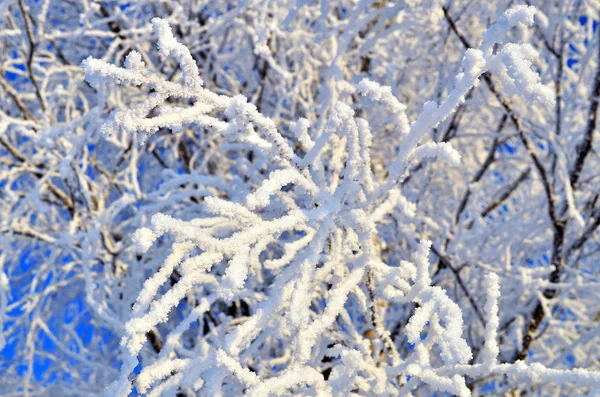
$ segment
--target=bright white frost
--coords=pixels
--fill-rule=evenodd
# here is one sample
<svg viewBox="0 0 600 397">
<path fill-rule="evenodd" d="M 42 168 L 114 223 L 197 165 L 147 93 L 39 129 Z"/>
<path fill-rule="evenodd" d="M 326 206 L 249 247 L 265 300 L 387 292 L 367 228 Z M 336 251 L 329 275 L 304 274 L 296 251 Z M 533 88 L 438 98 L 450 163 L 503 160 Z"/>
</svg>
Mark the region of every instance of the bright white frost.
<svg viewBox="0 0 600 397">
<path fill-rule="evenodd" d="M 175 40 L 166 21 L 152 20 L 162 56 L 175 58 L 183 73 L 183 83 L 175 83 L 146 70 L 138 52 L 130 53 L 123 69 L 89 57 L 83 64 L 88 82 L 98 88 L 105 79 L 123 84 L 146 85 L 154 89 L 145 101 L 119 114 L 103 128 L 107 134 L 121 128 L 132 133 L 151 134 L 164 127 L 177 131 L 187 123 L 208 127 L 226 136 L 230 141 L 261 152 L 272 164 L 272 172 L 252 191 L 229 200 L 208 196 L 204 201 L 204 217 L 186 222 L 156 213 L 149 228 L 140 228 L 132 237 L 140 252 L 150 251 L 153 243 L 165 233 L 173 237 L 172 252 L 158 272 L 144 283 L 122 338 L 123 367 L 119 378 L 107 389 L 106 396 L 125 396 L 130 394 L 132 375 L 148 331 L 165 320 L 187 293 L 210 282 L 208 273 L 214 266 L 225 266 L 224 274 L 217 278 L 218 287 L 167 336 L 167 344 L 154 364 L 144 366 L 134 382 L 140 392 L 153 395 L 184 388 L 218 390 L 226 385 L 249 395 L 287 394 L 311 387 L 317 395 L 345 395 L 356 390 L 369 395 L 403 395 L 423 383 L 436 390 L 463 396 L 470 395 L 464 376 L 496 372 L 538 379 L 556 374 L 540 365 L 497 364 L 499 349 L 497 344 L 499 279 L 492 273 L 484 281 L 487 292 L 485 342 L 480 364 L 468 364 L 473 355 L 463 336 L 462 312 L 441 287 L 430 286 L 429 251 L 432 242 L 422 241 L 413 256 L 414 263 L 402 261 L 400 268 L 384 264 L 376 253 L 377 224 L 395 209 L 409 218 L 415 209 L 396 186 L 410 162 L 432 156 L 458 163 L 461 157 L 448 143 L 419 143 L 422 137 L 451 114 L 488 69 L 499 77 L 507 95 L 519 94 L 531 103 L 552 104 L 552 96 L 530 67 L 536 53 L 529 45 L 506 44 L 493 54 L 494 45 L 501 43 L 511 27 L 521 23 L 531 25 L 535 8 L 519 6 L 507 11 L 497 24 L 486 30 L 481 48 L 466 50 L 454 89 L 440 104 L 426 103 L 421 114 L 410 124 L 403 105 L 391 93 L 391 89 L 365 79 L 358 86 L 358 92 L 383 105 L 396 119 L 402 141 L 386 181 L 380 182 L 372 173 L 370 152 L 371 136 L 368 121 L 356 117 L 351 107 L 342 102 L 336 103 L 320 135 L 305 118 L 290 126 L 293 137 L 283 137 L 272 120 L 265 117 L 242 96 L 219 96 L 204 88 L 196 63 L 185 46 Z M 192 321 L 209 310 L 211 301 L 233 302 L 244 295 L 250 279 L 260 277 L 260 254 L 277 241 L 283 249 L 281 256 L 264 263 L 275 272 L 271 285 L 251 316 L 211 342 L 204 341 L 195 349 L 194 358 L 179 358 L 178 339 Z M 329 379 L 314 370 L 311 358 L 323 334 L 339 317 L 346 318 L 345 305 L 350 298 L 359 302 L 373 322 L 392 360 L 377 363 L 369 353 L 368 340 L 359 335 L 329 349 L 327 354 L 336 361 Z M 376 310 L 367 296 L 418 305 L 405 328 L 407 340 L 415 346 L 413 355 L 401 359 L 389 339 L 389 333 L 377 325 Z M 283 371 L 265 375 L 249 370 L 244 363 L 251 351 L 270 341 L 279 340 L 291 349 Z M 553 382 L 586 381 L 597 387 L 600 377 L 580 370 L 563 372 L 553 378 Z M 168 97 L 189 98 L 193 105 L 179 109 L 162 107 Z M 158 293 L 174 269 L 179 269 L 182 278 L 164 293 Z M 322 293 L 326 303 L 319 313 L 310 308 L 312 296 Z M 431 357 L 438 350 L 444 365 L 432 367 Z M 282 235 L 298 235 L 296 239 L 285 244 Z M 154 118 L 147 115 L 154 107 L 162 110 Z M 333 286 L 325 292 L 319 286 L 324 281 Z M 294 138 L 302 152 L 291 144 Z"/>
<path fill-rule="evenodd" d="M 0 357 L 0 383 L 6 395 L 97 395 L 109 385 L 108 395 L 126 394 L 129 388 L 149 396 L 328 395 L 433 395 L 436 390 L 458 395 L 594 395 L 598 393 L 599 313 L 600 210 L 597 142 L 600 89 L 600 32 L 595 1 L 531 0 L 532 7 L 510 7 L 515 2 L 338 0 L 227 0 L 133 1 L 9 0 L 0 3 L 0 44 L 3 54 L 0 90 Z"/>
</svg>

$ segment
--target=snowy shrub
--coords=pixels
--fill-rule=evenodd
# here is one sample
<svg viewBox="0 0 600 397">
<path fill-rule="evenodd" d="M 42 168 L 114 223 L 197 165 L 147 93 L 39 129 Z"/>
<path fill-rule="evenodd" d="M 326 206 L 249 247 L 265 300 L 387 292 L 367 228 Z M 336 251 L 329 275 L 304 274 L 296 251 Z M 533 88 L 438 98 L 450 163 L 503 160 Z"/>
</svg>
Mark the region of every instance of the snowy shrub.
<svg viewBox="0 0 600 397">
<path fill-rule="evenodd" d="M 52 30 L 52 0 L 28 7 L 20 0 L 4 6 L 21 19 L 2 26 L 8 43 L 23 32 L 24 58 L 6 59 L 17 78 L 0 80 L 10 111 L 0 113 L 0 140 L 7 157 L 0 179 L 11 188 L 2 196 L 4 243 L 0 273 L 1 343 L 25 349 L 3 367 L 12 393 L 125 396 L 136 394 L 152 396 L 389 395 L 571 394 L 600 393 L 598 365 L 598 229 L 600 217 L 593 145 L 600 88 L 600 58 L 597 20 L 547 18 L 554 11 L 598 15 L 592 4 L 491 5 L 369 1 L 286 1 L 121 3 L 112 10 L 107 4 L 82 2 L 79 31 Z M 6 256 L 30 254 L 46 257 L 26 266 Z M 83 323 L 92 327 L 90 341 L 78 329 Z M 90 56 L 75 47 L 98 44 Z M 43 42 L 49 45 L 32 60 L 35 48 Z M 49 369 L 35 370 L 41 359 Z"/>
</svg>

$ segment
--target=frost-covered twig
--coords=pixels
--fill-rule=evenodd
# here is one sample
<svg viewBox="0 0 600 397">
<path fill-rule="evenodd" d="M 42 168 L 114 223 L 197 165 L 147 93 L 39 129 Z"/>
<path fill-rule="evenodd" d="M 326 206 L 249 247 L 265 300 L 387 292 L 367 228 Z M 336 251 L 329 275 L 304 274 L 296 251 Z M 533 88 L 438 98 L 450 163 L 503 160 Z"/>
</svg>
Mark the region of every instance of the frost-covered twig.
<svg viewBox="0 0 600 397">
<path fill-rule="evenodd" d="M 361 368 L 345 369 L 349 383 L 365 392 L 376 389 L 381 396 L 399 386 L 401 395 L 423 383 L 434 389 L 461 395 L 470 395 L 464 379 L 465 370 L 478 374 L 500 372 L 510 375 L 512 368 L 497 365 L 498 279 L 494 274 L 487 277 L 488 301 L 483 364 L 467 365 L 473 354 L 462 334 L 464 326 L 460 307 L 439 287 L 431 286 L 428 255 L 431 242 L 423 241 L 413 256 L 415 264 L 404 262 L 400 272 L 381 261 L 371 238 L 377 231 L 377 223 L 397 208 L 410 216 L 415 209 L 394 187 L 409 162 L 432 156 L 457 163 L 461 156 L 447 143 L 418 144 L 424 135 L 451 114 L 487 69 L 503 71 L 504 64 L 510 72 L 502 77 L 507 85 L 516 83 L 527 100 L 547 98 L 545 86 L 520 82 L 537 78 L 514 66 L 533 57 L 530 47 L 506 44 L 498 55 L 491 50 L 516 23 L 532 24 L 534 8 L 515 7 L 485 33 L 481 49 L 466 51 L 462 64 L 464 71 L 456 77 L 456 86 L 439 106 L 429 102 L 410 127 L 403 105 L 392 96 L 389 89 L 365 79 L 358 88 L 372 100 L 381 101 L 398 119 L 402 141 L 386 181 L 378 182 L 371 169 L 369 122 L 355 117 L 352 109 L 339 100 L 333 107 L 322 134 L 312 138 L 308 133 L 310 126 L 302 119 L 293 128 L 300 147 L 307 151 L 303 158 L 272 122 L 240 96 L 232 98 L 217 96 L 205 89 L 187 49 L 175 41 L 164 21 L 153 20 L 161 53 L 175 56 L 183 71 L 183 83 L 172 83 L 146 72 L 137 54 L 129 55 L 125 70 L 89 58 L 83 63 L 88 80 L 97 86 L 106 78 L 137 85 L 149 84 L 156 92 L 132 110 L 117 114 L 109 130 L 121 128 L 133 133 L 150 133 L 164 127 L 176 130 L 190 123 L 216 130 L 230 140 L 262 154 L 271 163 L 270 173 L 251 191 L 226 200 L 206 197 L 203 218 L 186 222 L 160 214 L 154 215 L 151 229 L 139 229 L 134 238 L 141 252 L 150 249 L 154 242 L 167 233 L 176 241 L 171 255 L 160 271 L 147 281 L 135 305 L 122 342 L 124 362 L 120 378 L 106 391 L 107 395 L 128 395 L 131 387 L 129 378 L 137 364 L 146 331 L 165 320 L 181 299 L 195 288 L 202 288 L 206 272 L 216 267 L 224 269 L 212 298 L 232 304 L 261 276 L 260 257 L 272 243 L 283 248 L 279 259 L 269 261 L 275 275 L 251 317 L 216 340 L 202 341 L 194 361 L 168 361 L 168 367 L 177 374 L 157 386 L 152 383 L 167 376 L 158 362 L 141 370 L 142 390 L 210 385 L 217 391 L 225 379 L 252 395 L 282 394 L 309 385 L 325 396 L 335 391 L 314 367 L 323 333 L 332 326 L 349 300 L 358 302 L 373 316 L 375 293 L 398 303 L 415 303 L 419 305 L 406 327 L 407 340 L 415 346 L 415 354 L 401 361 L 393 342 L 377 315 L 372 319 L 393 359 L 384 377 L 374 366 L 388 365 L 363 356 Z M 244 352 L 275 343 L 290 347 L 292 353 L 281 371 L 249 371 L 244 363 L 251 357 Z M 148 112 L 171 96 L 191 98 L 193 105 L 183 109 L 163 109 L 159 116 L 148 118 Z M 345 340 L 351 350 L 330 349 L 329 354 L 364 354 L 366 339 Z M 181 279 L 161 296 L 158 292 L 175 268 L 180 268 Z M 435 369 L 430 356 L 434 345 L 439 351 L 444 366 Z M 398 373 L 412 376 L 405 385 L 394 385 Z M 331 382 L 338 389 L 341 373 L 335 367 Z M 383 289 L 375 288 L 375 280 L 394 280 Z M 315 307 L 318 294 L 324 294 L 322 310 Z M 371 304 L 364 302 L 363 287 L 369 291 Z M 173 344 L 182 330 L 166 337 Z M 208 364 L 216 360 L 219 370 Z M 534 372 L 520 371 L 534 378 Z M 365 386 L 374 381 L 375 389 Z M 351 365 L 342 359 L 342 366 Z"/>
</svg>

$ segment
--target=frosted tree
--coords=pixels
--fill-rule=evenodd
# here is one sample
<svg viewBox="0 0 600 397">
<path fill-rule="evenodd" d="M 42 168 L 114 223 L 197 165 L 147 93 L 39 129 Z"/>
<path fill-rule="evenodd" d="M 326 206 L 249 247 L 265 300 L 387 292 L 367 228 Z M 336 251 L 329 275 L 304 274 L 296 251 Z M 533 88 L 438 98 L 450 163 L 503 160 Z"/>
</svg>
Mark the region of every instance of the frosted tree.
<svg viewBox="0 0 600 397">
<path fill-rule="evenodd" d="M 540 2 L 534 7 L 493 4 L 363 1 L 317 2 L 282 1 L 81 3 L 57 12 L 66 3 L 10 1 L 1 5 L 9 17 L 2 25 L 3 64 L 1 125 L 3 235 L 0 289 L 2 344 L 11 357 L 1 362 L 2 382 L 15 395 L 130 395 L 431 395 L 438 391 L 458 395 L 538 393 L 542 395 L 597 393 L 600 386 L 597 358 L 598 224 L 594 139 L 600 85 L 597 5 L 592 2 Z M 91 340 L 80 331 L 81 324 L 93 328 Z"/>
<path fill-rule="evenodd" d="M 466 50 L 455 87 L 440 104 L 427 102 L 418 118 L 409 124 L 404 107 L 391 93 L 390 88 L 362 79 L 357 92 L 382 105 L 398 120 L 401 143 L 384 181 L 375 180 L 371 167 L 371 134 L 368 120 L 355 117 L 352 109 L 338 96 L 320 134 L 309 133 L 315 128 L 304 118 L 289 127 L 294 137 L 280 135 L 274 122 L 261 114 L 242 96 L 220 97 L 203 88 L 196 63 L 186 47 L 176 41 L 165 21 L 156 18 L 153 22 L 162 55 L 175 57 L 183 74 L 181 85 L 147 73 L 138 52 L 129 53 L 123 70 L 91 58 L 83 62 L 88 81 L 98 89 L 106 77 L 134 85 L 149 84 L 154 93 L 132 109 L 116 114 L 113 121 L 104 127 L 107 134 L 119 127 L 131 133 L 147 135 L 166 127 L 176 131 L 189 122 L 217 131 L 234 143 L 231 151 L 252 150 L 265 159 L 267 173 L 255 187 L 241 186 L 234 195 L 205 197 L 202 216 L 184 222 L 161 213 L 152 216 L 152 228 L 139 228 L 133 238 L 142 253 L 166 233 L 172 237 L 172 253 L 143 287 L 135 303 L 121 343 L 123 364 L 120 378 L 107 389 L 106 395 L 129 395 L 131 379 L 148 332 L 169 319 L 169 314 L 188 293 L 198 304 L 165 337 L 166 343 L 155 362 L 143 368 L 134 382 L 140 392 L 152 395 L 174 394 L 180 389 L 216 393 L 261 395 L 311 392 L 320 395 L 359 393 L 383 394 L 407 394 L 424 382 L 430 389 L 470 396 L 464 377 L 497 373 L 594 387 L 600 378 L 584 370 L 560 374 L 539 365 L 497 364 L 498 278 L 490 275 L 485 284 L 489 293 L 484 344 L 480 363 L 466 365 L 474 356 L 462 336 L 463 326 L 461 309 L 438 287 L 431 287 L 428 257 L 431 242 L 422 241 L 412 263 L 403 261 L 395 268 L 384 263 L 376 253 L 377 223 L 398 209 L 405 223 L 415 216 L 414 204 L 408 201 L 396 185 L 407 176 L 408 165 L 430 156 L 458 163 L 460 155 L 446 142 L 419 144 L 422 137 L 454 111 L 485 71 L 496 71 L 506 92 L 520 95 L 531 104 L 553 105 L 552 93 L 529 68 L 536 51 L 526 44 L 506 44 L 498 51 L 494 47 L 516 23 L 533 23 L 534 8 L 521 7 L 507 11 L 499 22 L 485 31 L 480 48 Z M 255 311 L 237 324 L 220 325 L 217 330 L 196 340 L 191 350 L 181 343 L 181 336 L 218 300 L 230 304 L 246 296 Z M 405 327 L 407 340 L 414 345 L 415 352 L 402 359 L 377 314 L 377 299 L 400 304 L 419 304 Z M 373 336 L 388 357 L 374 362 L 368 340 L 352 322 L 346 306 L 371 319 Z M 146 115 L 172 96 L 190 99 L 191 107 L 163 109 L 154 118 Z M 328 379 L 314 369 L 328 356 L 333 364 Z M 175 268 L 181 276 L 177 283 L 161 292 Z M 231 167 L 251 180 L 244 161 Z M 431 362 L 430 352 L 438 349 L 442 365 Z M 335 330 L 329 339 L 322 336 L 330 329 Z M 220 111 L 227 121 L 211 115 Z"/>
</svg>

